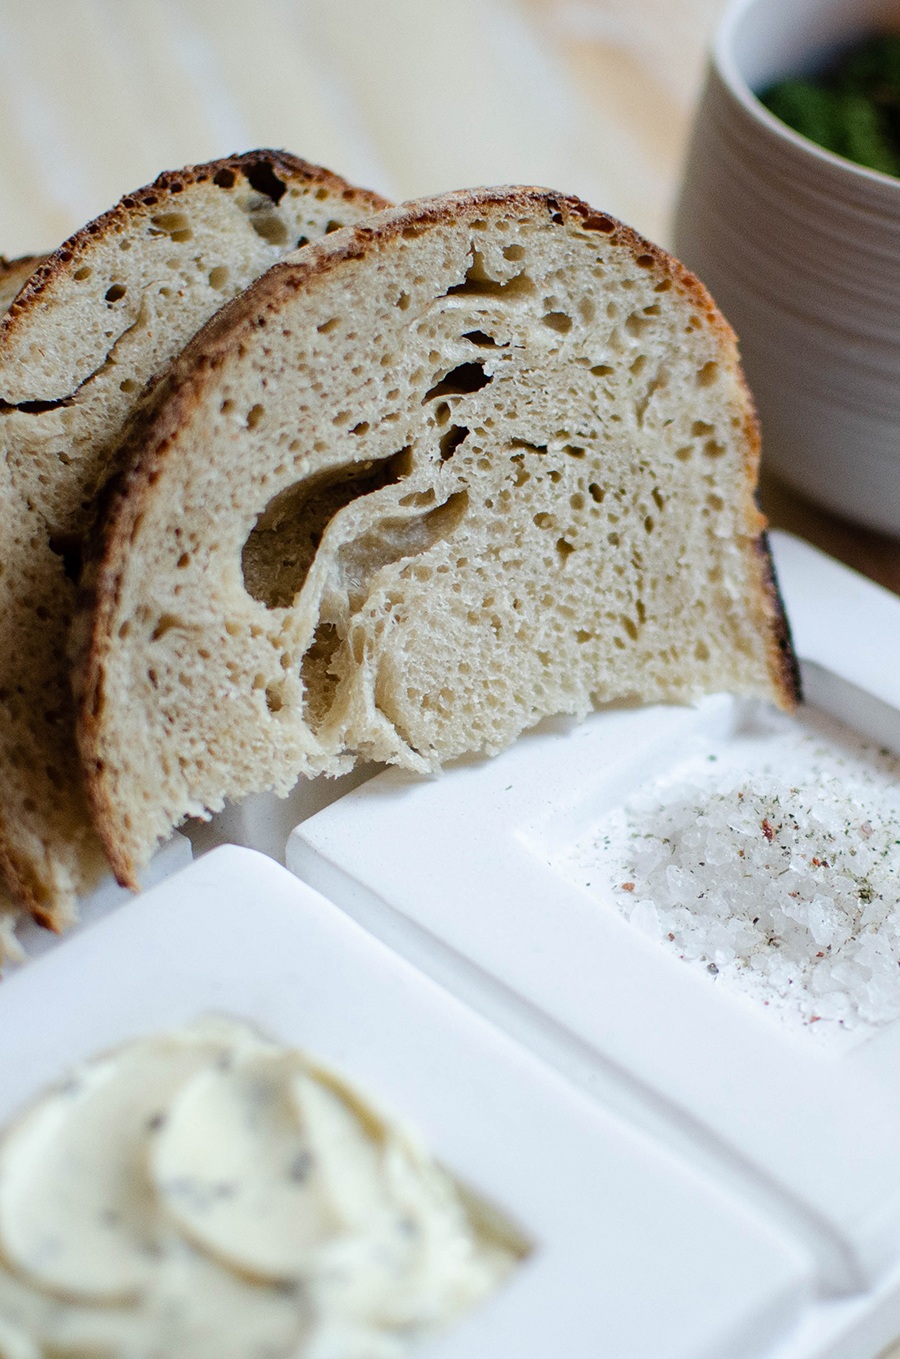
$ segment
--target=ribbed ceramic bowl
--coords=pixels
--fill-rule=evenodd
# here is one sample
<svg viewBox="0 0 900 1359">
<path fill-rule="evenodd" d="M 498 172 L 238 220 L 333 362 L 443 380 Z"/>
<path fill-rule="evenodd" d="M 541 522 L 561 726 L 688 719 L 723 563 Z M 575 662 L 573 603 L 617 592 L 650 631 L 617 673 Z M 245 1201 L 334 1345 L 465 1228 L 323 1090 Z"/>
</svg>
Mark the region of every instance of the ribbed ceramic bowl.
<svg viewBox="0 0 900 1359">
<path fill-rule="evenodd" d="M 814 145 L 770 115 L 753 93 L 784 76 L 813 70 L 839 48 L 874 31 L 900 27 L 900 0 L 732 0 L 718 31 L 708 80 L 697 118 L 675 222 L 675 253 L 704 280 L 739 336 L 745 368 L 761 414 L 764 462 L 782 479 L 818 503 L 870 527 L 900 536 L 900 180 L 857 166 Z"/>
</svg>

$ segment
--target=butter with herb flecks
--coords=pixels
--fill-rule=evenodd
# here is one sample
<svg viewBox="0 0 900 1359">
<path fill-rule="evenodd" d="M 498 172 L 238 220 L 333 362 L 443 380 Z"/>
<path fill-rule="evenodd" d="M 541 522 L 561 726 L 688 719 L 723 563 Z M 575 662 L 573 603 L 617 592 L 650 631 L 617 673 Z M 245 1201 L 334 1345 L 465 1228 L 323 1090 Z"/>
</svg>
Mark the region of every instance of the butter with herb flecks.
<svg viewBox="0 0 900 1359">
<path fill-rule="evenodd" d="M 341 1081 L 313 1065 L 303 1054 L 266 1040 L 241 1023 L 207 1019 L 179 1032 L 137 1040 L 82 1067 L 25 1111 L 0 1142 L 0 1359 L 41 1359 L 43 1355 L 140 1359 L 392 1359 L 472 1306 L 500 1282 L 516 1262 L 515 1250 L 478 1232 L 453 1181 L 407 1137 L 390 1126 Z"/>
</svg>

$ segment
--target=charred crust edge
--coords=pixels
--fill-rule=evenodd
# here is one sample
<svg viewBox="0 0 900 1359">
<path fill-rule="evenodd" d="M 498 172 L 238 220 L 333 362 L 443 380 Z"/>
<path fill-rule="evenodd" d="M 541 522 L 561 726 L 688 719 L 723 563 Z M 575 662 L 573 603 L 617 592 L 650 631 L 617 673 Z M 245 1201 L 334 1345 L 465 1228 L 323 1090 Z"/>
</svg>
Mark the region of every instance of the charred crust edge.
<svg viewBox="0 0 900 1359">
<path fill-rule="evenodd" d="M 790 626 L 779 584 L 767 531 L 763 530 L 753 542 L 753 547 L 760 561 L 762 572 L 762 585 L 769 602 L 773 638 L 772 647 L 772 657 L 778 683 L 784 695 L 789 709 L 794 707 L 803 700 L 801 676 L 798 658 L 794 649 Z"/>
</svg>

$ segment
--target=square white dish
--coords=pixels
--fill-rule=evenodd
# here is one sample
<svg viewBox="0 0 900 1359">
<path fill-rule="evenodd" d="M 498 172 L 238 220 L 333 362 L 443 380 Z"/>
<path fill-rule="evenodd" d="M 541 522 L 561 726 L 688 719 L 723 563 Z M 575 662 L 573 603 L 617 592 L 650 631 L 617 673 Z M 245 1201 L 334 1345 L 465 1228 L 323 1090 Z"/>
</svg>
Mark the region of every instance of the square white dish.
<svg viewBox="0 0 900 1359">
<path fill-rule="evenodd" d="M 286 871 L 252 851 L 228 847 L 215 851 L 10 978 L 0 990 L 0 1124 L 74 1063 L 138 1034 L 178 1025 L 208 1011 L 243 1016 L 279 1038 L 303 1047 L 391 1113 L 419 1128 L 433 1151 L 450 1170 L 512 1218 L 534 1244 L 531 1254 L 500 1293 L 427 1351 L 444 1359 L 545 1359 L 563 1346 L 570 1359 L 606 1354 L 623 1359 L 750 1359 L 792 1328 L 810 1293 L 811 1261 L 732 1198 L 590 1100 L 510 1039 L 450 997 Z"/>
<path fill-rule="evenodd" d="M 896 1021 L 851 1051 L 836 1052 L 775 1026 L 762 1010 L 700 976 L 560 872 L 553 856 L 642 786 L 710 739 L 726 745 L 742 733 L 742 707 L 719 695 L 693 708 L 607 709 L 582 724 L 546 723 L 494 760 L 461 763 L 434 781 L 388 771 L 294 830 L 287 865 L 376 933 L 603 1099 L 732 1182 L 795 1232 L 817 1253 L 822 1288 L 833 1296 L 858 1292 L 891 1275 L 900 1260 L 900 1027 Z M 900 752 L 900 601 L 800 542 L 773 534 L 777 565 L 810 700 L 823 724 L 847 720 L 862 734 Z"/>
</svg>

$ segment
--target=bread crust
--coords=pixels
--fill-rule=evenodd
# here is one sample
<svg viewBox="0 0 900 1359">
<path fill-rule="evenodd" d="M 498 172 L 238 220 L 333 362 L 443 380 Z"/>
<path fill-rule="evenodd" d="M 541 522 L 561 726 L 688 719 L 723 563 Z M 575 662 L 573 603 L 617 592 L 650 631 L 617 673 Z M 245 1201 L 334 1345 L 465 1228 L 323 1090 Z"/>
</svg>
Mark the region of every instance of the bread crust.
<svg viewBox="0 0 900 1359">
<path fill-rule="evenodd" d="M 649 268 L 660 269 L 713 330 L 724 350 L 737 359 L 736 338 L 702 283 L 672 256 L 607 214 L 597 212 L 579 198 L 536 187 L 526 186 L 467 190 L 390 209 L 322 241 L 302 257 L 277 264 L 240 297 L 228 304 L 200 330 L 158 383 L 150 399 L 134 415 L 122 448 L 122 471 L 109 492 L 103 529 L 96 541 L 78 602 L 74 672 L 79 711 L 79 740 L 95 819 L 120 882 L 134 885 L 135 863 L 117 842 L 99 738 L 99 722 L 106 702 L 105 675 L 111 644 L 112 623 L 119 607 L 132 544 L 154 486 L 176 453 L 177 432 L 202 401 L 204 391 L 230 353 L 252 343 L 290 297 L 300 291 L 309 293 L 343 261 L 366 260 L 399 237 L 418 234 L 432 226 L 518 212 L 545 214 L 551 221 L 598 233 L 627 248 Z M 756 624 L 765 636 L 772 695 L 783 708 L 791 709 L 799 699 L 798 671 L 765 533 L 765 521 L 754 500 L 760 448 L 759 426 L 751 395 L 741 374 L 746 530 L 757 565 Z"/>
<path fill-rule="evenodd" d="M 4 465 L 0 525 L 8 560 L 27 562 L 29 576 L 4 581 L 5 649 L 10 655 L 0 670 L 0 692 L 7 686 L 16 696 L 16 718 L 9 717 L 0 733 L 5 765 L 21 762 L 10 786 L 18 790 L 0 809 L 0 872 L 12 896 L 41 923 L 56 929 L 73 918 L 75 894 L 97 875 L 103 860 L 92 829 L 79 769 L 67 675 L 60 674 L 74 591 L 59 562 L 71 536 L 54 521 L 50 501 L 42 504 L 34 489 L 35 476 L 24 455 L 34 453 L 28 420 L 71 415 L 87 379 L 96 377 L 95 363 L 81 363 L 87 372 L 73 384 L 67 368 L 89 344 L 102 344 L 101 362 L 108 358 L 110 328 L 89 340 L 69 323 L 66 308 L 74 297 L 83 306 L 77 277 L 90 275 L 101 249 L 139 244 L 155 216 L 189 204 L 194 186 L 217 185 L 204 199 L 215 221 L 219 191 L 234 188 L 245 211 L 232 213 L 255 228 L 245 232 L 257 255 L 264 250 L 276 255 L 296 246 L 296 234 L 283 247 L 260 231 L 251 217 L 258 201 L 267 211 L 287 194 L 305 222 L 315 216 L 317 232 L 329 213 L 343 221 L 384 208 L 386 200 L 286 151 L 262 149 L 164 173 L 76 233 L 49 257 L 0 263 L 0 288 L 5 278 L 25 280 L 0 323 L 0 405 L 8 422 L 3 436 L 19 440 L 20 484 L 9 457 Z M 74 470 L 64 452 L 69 427 L 61 421 L 53 430 L 49 466 L 70 477 L 59 497 L 73 496 Z M 41 789 L 44 768 L 65 812 L 52 823 L 42 808 L 49 805 L 49 787 Z M 30 616 L 38 653 L 31 653 L 18 613 Z M 30 811 L 16 801 L 28 779 Z M 80 343 L 60 344 L 57 337 L 68 328 Z M 154 345 L 166 333 L 158 318 L 152 326 Z M 78 515 L 87 514 L 84 488 L 78 491 Z M 120 390 L 135 390 L 130 402 L 136 401 L 144 379 Z M 112 450 L 101 439 L 103 472 Z M 127 359 L 116 373 L 116 379 L 130 375 Z M 121 255 L 123 271 L 139 253 Z M 209 279 L 210 305 L 221 300 Z M 94 267 L 91 288 L 106 270 Z M 23 723 L 29 725 L 28 740 L 19 741 Z M 33 688 L 31 716 L 25 695 Z M 291 208 L 282 215 L 288 223 L 295 217 Z M 44 543 L 39 563 L 34 544 Z M 154 300 L 157 319 L 163 304 Z"/>
</svg>

